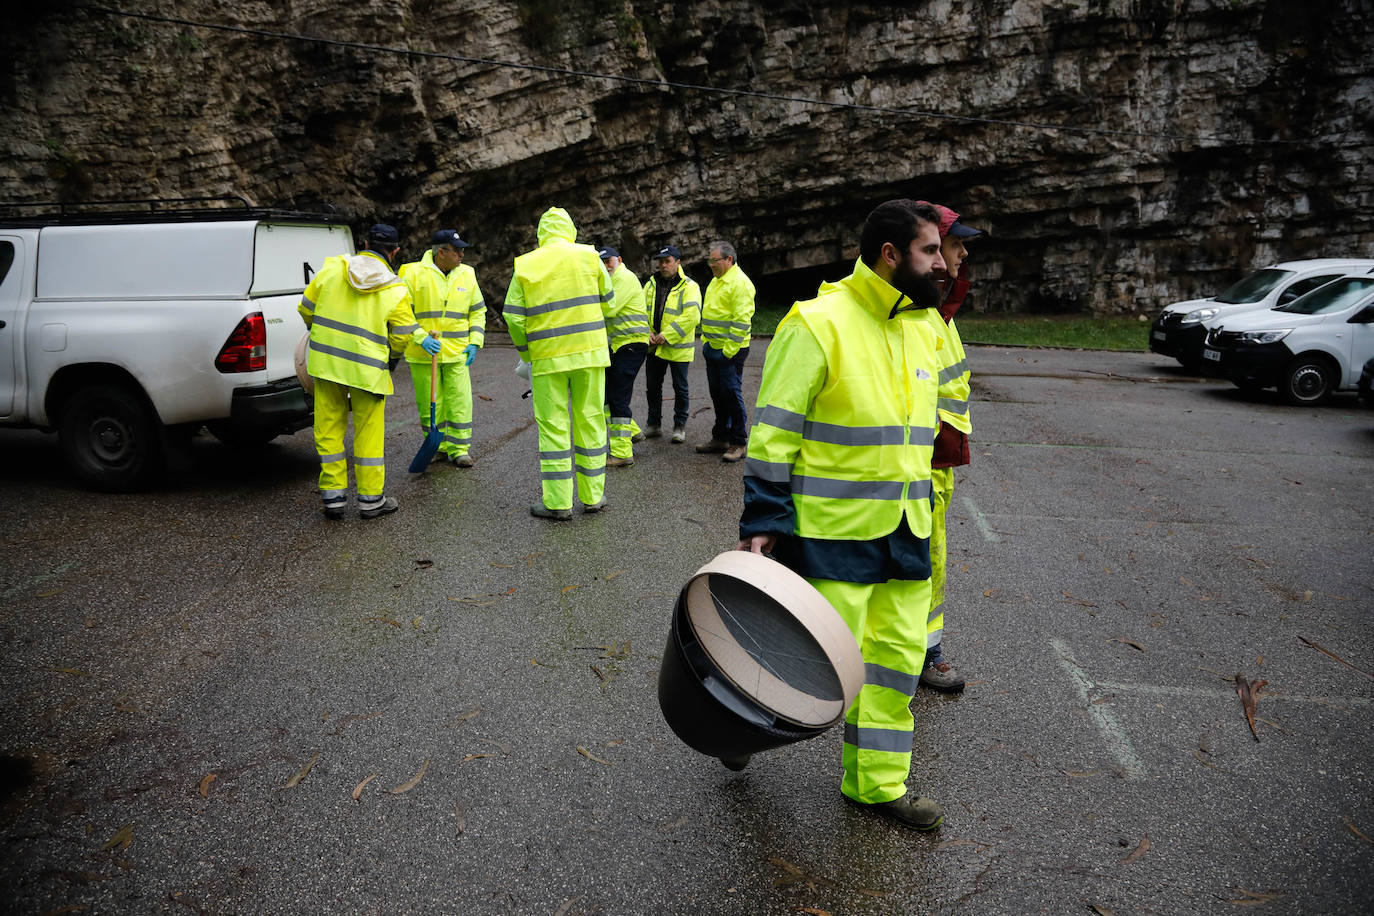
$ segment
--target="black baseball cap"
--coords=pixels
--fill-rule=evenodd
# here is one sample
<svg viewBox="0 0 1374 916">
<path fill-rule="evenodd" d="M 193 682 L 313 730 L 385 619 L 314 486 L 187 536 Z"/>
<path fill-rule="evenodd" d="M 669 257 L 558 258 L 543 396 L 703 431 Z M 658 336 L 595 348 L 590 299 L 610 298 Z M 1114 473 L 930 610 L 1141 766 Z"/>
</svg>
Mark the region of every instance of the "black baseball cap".
<svg viewBox="0 0 1374 916">
<path fill-rule="evenodd" d="M 395 246 L 399 246 L 399 235 L 395 227 L 384 223 L 379 223 L 374 225 L 368 230 L 366 238 L 367 242 Z"/>
<path fill-rule="evenodd" d="M 619 258 L 620 256 L 617 250 L 609 246 L 603 246 L 598 252 L 600 258 L 604 260 L 610 258 Z"/>
<path fill-rule="evenodd" d="M 431 245 L 446 245 L 458 249 L 470 247 L 470 244 L 461 239 L 457 231 L 453 229 L 440 229 L 433 234 L 431 241 Z"/>
<path fill-rule="evenodd" d="M 982 230 L 967 226 L 956 220 L 949 228 L 947 235 L 959 238 L 972 238 L 983 234 Z"/>
<path fill-rule="evenodd" d="M 681 259 L 681 254 L 678 248 L 672 245 L 668 245 L 659 251 L 655 256 L 656 259 L 660 259 L 670 257 Z"/>
</svg>

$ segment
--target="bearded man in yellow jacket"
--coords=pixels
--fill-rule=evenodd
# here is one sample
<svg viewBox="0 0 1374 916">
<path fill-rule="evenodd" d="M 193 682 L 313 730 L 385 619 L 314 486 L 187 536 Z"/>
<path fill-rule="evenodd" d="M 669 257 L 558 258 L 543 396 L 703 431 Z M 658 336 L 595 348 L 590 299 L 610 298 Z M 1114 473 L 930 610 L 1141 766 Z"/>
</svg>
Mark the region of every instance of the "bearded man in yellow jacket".
<svg viewBox="0 0 1374 916">
<path fill-rule="evenodd" d="M 746 460 L 744 509 L 740 524 L 740 549 L 767 552 L 807 578 L 844 617 L 864 655 L 866 680 L 845 718 L 841 792 L 849 801 L 918 831 L 937 828 L 944 812 L 936 801 L 908 791 L 914 724 L 909 705 L 922 671 L 930 603 L 931 466 L 945 325 L 931 310 L 940 301 L 933 271 L 943 268 L 936 211 L 906 199 L 881 204 L 868 216 L 861 235 L 860 257 L 849 277 L 823 288 L 815 299 L 797 303 L 780 323 L 768 350 Z M 727 760 L 736 769 L 748 761 Z"/>
<path fill-rule="evenodd" d="M 531 368 L 534 409 L 538 429 L 542 500 L 529 508 L 533 516 L 561 521 L 571 519 L 574 485 L 585 512 L 597 512 L 606 506 L 604 491 L 607 450 L 607 430 L 605 408 L 605 369 L 610 363 L 605 317 L 614 300 L 613 286 L 595 247 L 576 244 L 577 231 L 568 212 L 555 206 L 541 215 L 537 232 L 539 248 L 516 257 L 503 311 L 514 346 Z"/>
</svg>

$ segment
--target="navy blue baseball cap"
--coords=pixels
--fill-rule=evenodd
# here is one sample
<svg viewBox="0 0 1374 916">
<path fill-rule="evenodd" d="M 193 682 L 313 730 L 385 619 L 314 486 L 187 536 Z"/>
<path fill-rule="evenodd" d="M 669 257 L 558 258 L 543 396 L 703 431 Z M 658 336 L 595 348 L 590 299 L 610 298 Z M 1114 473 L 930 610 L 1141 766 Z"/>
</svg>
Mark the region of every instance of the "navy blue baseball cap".
<svg viewBox="0 0 1374 916">
<path fill-rule="evenodd" d="M 671 257 L 681 260 L 681 254 L 678 248 L 672 245 L 668 245 L 659 251 L 655 256 L 656 259 Z"/>
<path fill-rule="evenodd" d="M 366 238 L 367 242 L 399 246 L 399 235 L 395 227 L 384 223 L 379 223 L 373 225 L 368 231 Z"/>
<path fill-rule="evenodd" d="M 957 238 L 972 238 L 983 234 L 982 230 L 967 226 L 956 220 L 950 227 L 947 234 Z"/>
<path fill-rule="evenodd" d="M 608 246 L 606 246 L 599 249 L 598 253 L 600 258 L 604 260 L 610 258 L 618 258 L 620 256 L 617 250 Z"/>
<path fill-rule="evenodd" d="M 470 244 L 461 239 L 457 231 L 453 229 L 440 229 L 433 234 L 431 241 L 431 245 L 447 245 L 458 249 L 470 247 Z"/>
</svg>

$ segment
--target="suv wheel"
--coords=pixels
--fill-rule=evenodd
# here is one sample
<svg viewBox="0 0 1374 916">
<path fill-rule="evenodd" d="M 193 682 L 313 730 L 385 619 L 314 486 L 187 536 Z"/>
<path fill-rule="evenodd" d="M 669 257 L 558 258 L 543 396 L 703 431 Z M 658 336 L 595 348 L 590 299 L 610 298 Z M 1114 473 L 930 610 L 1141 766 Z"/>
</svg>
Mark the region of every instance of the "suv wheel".
<svg viewBox="0 0 1374 916">
<path fill-rule="evenodd" d="M 91 385 L 77 390 L 66 403 L 61 415 L 59 438 L 64 456 L 75 474 L 87 485 L 100 490 L 125 491 L 138 488 L 161 464 L 162 454 L 157 420 L 149 406 L 136 394 L 124 388 L 99 385 Z"/>
<path fill-rule="evenodd" d="M 1328 399 L 1334 387 L 1333 369 L 1326 360 L 1319 357 L 1298 357 L 1286 368 L 1279 390 L 1281 396 L 1287 403 L 1298 406 L 1314 406 L 1322 403 Z"/>
</svg>

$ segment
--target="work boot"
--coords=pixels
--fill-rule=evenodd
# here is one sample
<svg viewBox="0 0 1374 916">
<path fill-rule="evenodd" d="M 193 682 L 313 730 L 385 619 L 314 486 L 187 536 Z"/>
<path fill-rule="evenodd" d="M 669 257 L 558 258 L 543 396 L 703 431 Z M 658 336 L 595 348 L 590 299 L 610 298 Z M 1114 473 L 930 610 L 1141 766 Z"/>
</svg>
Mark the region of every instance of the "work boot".
<svg viewBox="0 0 1374 916">
<path fill-rule="evenodd" d="M 636 433 L 632 436 L 630 441 L 635 444 L 642 442 L 646 437 L 646 433 L 643 431 L 641 431 Z"/>
<path fill-rule="evenodd" d="M 743 754 L 742 755 L 724 756 L 719 758 L 721 762 L 726 768 L 736 772 L 744 770 L 750 762 L 752 754 Z"/>
<path fill-rule="evenodd" d="M 675 444 L 680 444 L 685 442 L 685 427 L 681 426 L 675 426 L 672 432 L 671 441 Z"/>
<path fill-rule="evenodd" d="M 745 458 L 747 451 L 746 445 L 736 445 L 727 449 L 722 456 L 722 462 L 731 463 L 737 462 Z"/>
<path fill-rule="evenodd" d="M 922 796 L 915 796 L 909 792 L 900 798 L 885 803 L 867 804 L 856 802 L 846 796 L 847 800 L 871 810 L 885 818 L 903 826 L 920 831 L 929 831 L 938 828 L 943 820 L 943 809 L 935 800 Z"/>
<path fill-rule="evenodd" d="M 584 505 L 583 509 L 584 513 L 595 513 L 609 508 L 606 498 L 604 497 L 596 503 Z"/>
<path fill-rule="evenodd" d="M 366 520 L 372 519 L 395 512 L 399 507 L 397 499 L 390 497 L 378 497 L 368 498 L 360 496 L 358 500 L 360 518 Z"/>
<path fill-rule="evenodd" d="M 643 431 L 643 436 L 646 438 L 659 438 L 661 435 L 661 427 L 656 424 L 650 424 L 645 427 Z"/>
<path fill-rule="evenodd" d="M 541 503 L 537 503 L 530 506 L 530 512 L 532 516 L 559 521 L 565 521 L 572 519 L 572 513 L 570 509 L 550 509 L 546 507 Z"/>
<path fill-rule="evenodd" d="M 964 689 L 966 682 L 965 678 L 953 670 L 947 662 L 942 661 L 924 667 L 921 673 L 919 681 L 920 686 L 946 693 L 957 693 Z"/>
<path fill-rule="evenodd" d="M 625 467 L 634 465 L 634 458 L 622 458 L 615 456 L 609 456 L 606 460 L 606 467 Z"/>
<path fill-rule="evenodd" d="M 323 513 L 326 519 L 333 521 L 343 520 L 345 507 L 342 503 L 337 505 L 325 505 L 323 508 Z"/>
<path fill-rule="evenodd" d="M 707 442 L 700 444 L 695 447 L 695 452 L 705 454 L 726 452 L 730 447 L 729 443 L 718 439 L 712 438 Z"/>
<path fill-rule="evenodd" d="M 458 467 L 463 468 L 469 468 L 474 466 L 474 459 L 468 454 L 461 454 L 463 455 L 453 456 L 452 463 Z"/>
</svg>

